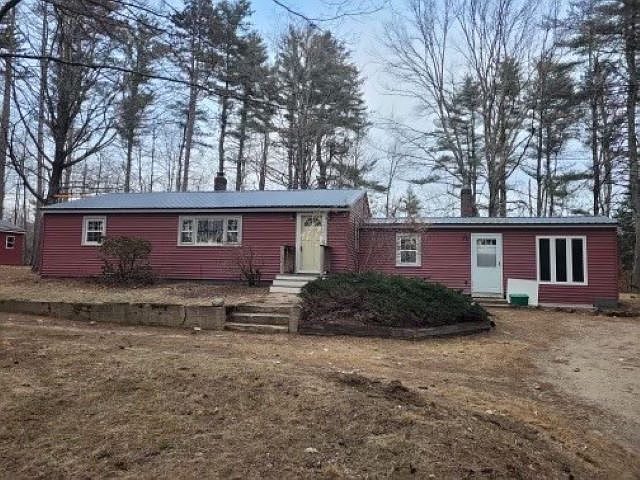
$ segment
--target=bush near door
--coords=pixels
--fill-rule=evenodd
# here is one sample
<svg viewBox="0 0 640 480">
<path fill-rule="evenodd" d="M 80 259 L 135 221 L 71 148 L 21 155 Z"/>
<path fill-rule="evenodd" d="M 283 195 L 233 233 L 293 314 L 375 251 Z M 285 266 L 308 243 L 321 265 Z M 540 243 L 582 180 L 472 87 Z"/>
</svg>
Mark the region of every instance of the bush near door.
<svg viewBox="0 0 640 480">
<path fill-rule="evenodd" d="M 360 325 L 364 328 L 369 327 L 424 328 L 456 324 L 464 322 L 488 321 L 488 313 L 480 306 L 472 302 L 468 296 L 450 289 L 440 284 L 428 282 L 422 279 L 372 273 L 346 273 L 331 275 L 311 282 L 302 289 L 301 328 L 310 324 L 339 324 Z"/>
</svg>

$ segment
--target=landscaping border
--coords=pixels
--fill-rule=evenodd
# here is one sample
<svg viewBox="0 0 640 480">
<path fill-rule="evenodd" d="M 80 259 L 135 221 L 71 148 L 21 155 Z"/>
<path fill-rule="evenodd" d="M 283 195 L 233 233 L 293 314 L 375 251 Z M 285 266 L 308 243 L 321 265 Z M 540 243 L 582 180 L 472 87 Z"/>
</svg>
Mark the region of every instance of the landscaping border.
<svg viewBox="0 0 640 480">
<path fill-rule="evenodd" d="M 47 316 L 79 321 L 111 322 L 121 324 L 178 327 L 189 328 L 198 327 L 204 330 L 223 330 L 226 322 L 226 309 L 225 305 L 205 306 L 197 306 L 155 303 L 110 303 L 48 302 L 13 300 L 0 300 L 0 311 L 6 312 Z"/>
<path fill-rule="evenodd" d="M 373 326 L 358 324 L 353 324 L 335 323 L 329 322 L 321 324 L 310 322 L 301 322 L 298 327 L 298 333 L 308 335 L 323 335 L 327 336 L 340 335 L 346 335 L 366 337 L 379 337 L 409 340 L 419 340 L 429 338 L 444 337 L 462 335 L 469 335 L 489 331 L 494 325 L 493 321 L 487 321 L 463 322 L 454 324 L 422 328 L 408 328 L 377 326 Z"/>
</svg>

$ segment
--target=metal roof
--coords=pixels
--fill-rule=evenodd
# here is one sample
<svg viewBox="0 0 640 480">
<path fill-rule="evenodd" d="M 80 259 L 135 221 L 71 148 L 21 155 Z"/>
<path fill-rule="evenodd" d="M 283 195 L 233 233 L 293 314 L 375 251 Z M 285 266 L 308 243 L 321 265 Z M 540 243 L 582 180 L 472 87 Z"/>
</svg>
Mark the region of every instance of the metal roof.
<svg viewBox="0 0 640 480">
<path fill-rule="evenodd" d="M 13 224 L 7 221 L 0 219 L 0 231 L 4 232 L 23 233 L 24 233 L 24 229 Z"/>
<path fill-rule="evenodd" d="M 349 208 L 367 192 L 362 190 L 272 190 L 270 191 L 253 191 L 163 192 L 137 193 L 109 193 L 51 205 L 44 208 L 47 212 L 78 210 L 84 211 L 101 210 L 228 210 L 239 209 L 287 209 L 320 208 L 336 209 Z"/>
<path fill-rule="evenodd" d="M 611 218 L 602 216 L 570 216 L 568 217 L 428 217 L 410 218 L 406 217 L 402 218 L 372 218 L 367 221 L 367 226 L 391 226 L 415 224 L 445 226 L 453 227 L 460 226 L 564 226 L 583 226 L 587 225 L 602 226 L 617 226 L 617 221 Z"/>
</svg>

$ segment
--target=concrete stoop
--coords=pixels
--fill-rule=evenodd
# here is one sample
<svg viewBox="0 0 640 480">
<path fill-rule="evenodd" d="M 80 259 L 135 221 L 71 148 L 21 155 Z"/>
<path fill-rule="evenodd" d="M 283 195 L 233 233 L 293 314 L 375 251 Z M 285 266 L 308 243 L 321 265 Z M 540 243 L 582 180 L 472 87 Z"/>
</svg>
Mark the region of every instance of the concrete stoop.
<svg viewBox="0 0 640 480">
<path fill-rule="evenodd" d="M 297 332 L 298 318 L 298 310 L 296 306 L 292 304 L 288 305 L 277 305 L 265 303 L 257 304 L 243 304 L 235 306 L 228 314 L 228 318 L 224 328 L 230 330 L 257 333 L 293 333 Z"/>
<path fill-rule="evenodd" d="M 511 306 L 507 301 L 507 300 L 501 297 L 473 297 L 473 301 L 479 304 L 483 307 L 488 308 L 510 308 Z"/>
<path fill-rule="evenodd" d="M 299 294 L 302 288 L 308 283 L 318 278 L 320 275 L 304 274 L 278 274 L 274 280 L 270 289 L 270 293 L 274 293 Z"/>
</svg>

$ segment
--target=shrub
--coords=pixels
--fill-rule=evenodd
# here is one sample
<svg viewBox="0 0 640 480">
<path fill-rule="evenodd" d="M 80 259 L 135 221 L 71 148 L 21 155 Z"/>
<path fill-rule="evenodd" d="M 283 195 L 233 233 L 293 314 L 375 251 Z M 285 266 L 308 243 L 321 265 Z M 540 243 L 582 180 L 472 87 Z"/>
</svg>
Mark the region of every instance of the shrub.
<svg viewBox="0 0 640 480">
<path fill-rule="evenodd" d="M 469 297 L 437 283 L 433 283 L 417 278 L 411 278 L 373 273 L 346 273 L 333 274 L 309 283 L 302 289 L 302 313 L 301 317 L 303 322 L 342 322 L 391 327 L 411 327 L 418 328 L 489 319 L 488 314 L 481 306 L 472 303 Z"/>
<path fill-rule="evenodd" d="M 236 260 L 242 277 L 250 287 L 257 286 L 259 285 L 261 278 L 261 271 L 258 265 L 258 259 L 254 254 L 253 250 L 249 247 L 241 250 L 238 255 Z"/>
<path fill-rule="evenodd" d="M 153 283 L 154 279 L 148 260 L 149 255 L 151 251 L 151 245 L 149 241 L 139 238 L 122 236 L 118 237 L 110 237 L 105 239 L 99 249 L 100 255 L 103 262 L 103 280 L 108 283 L 126 285 L 144 285 Z"/>
</svg>

